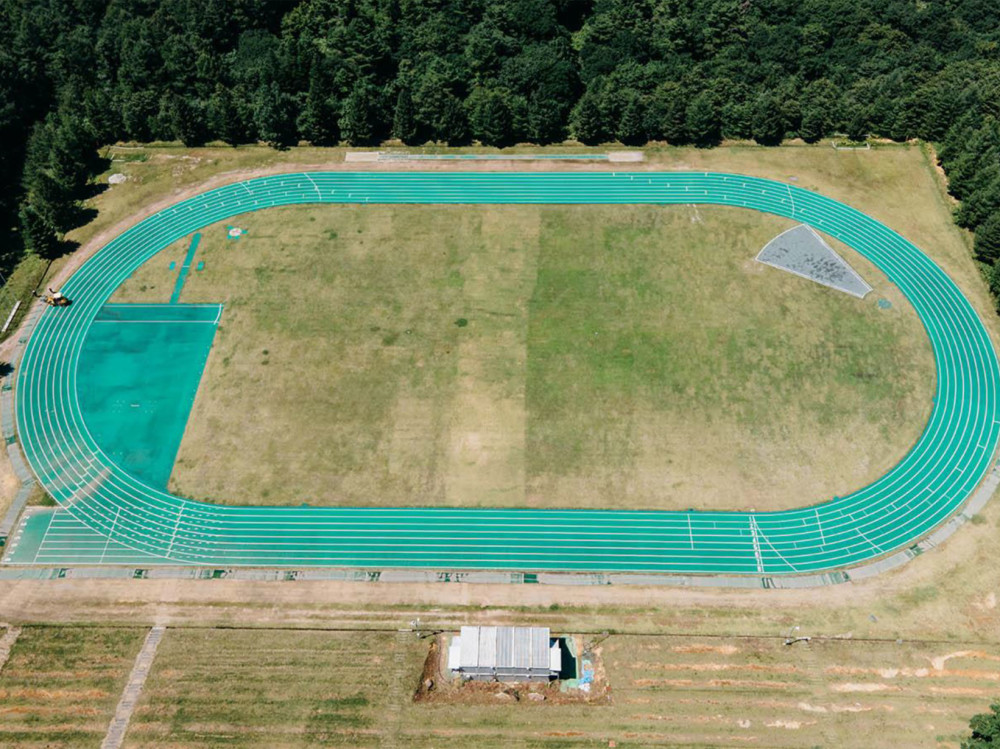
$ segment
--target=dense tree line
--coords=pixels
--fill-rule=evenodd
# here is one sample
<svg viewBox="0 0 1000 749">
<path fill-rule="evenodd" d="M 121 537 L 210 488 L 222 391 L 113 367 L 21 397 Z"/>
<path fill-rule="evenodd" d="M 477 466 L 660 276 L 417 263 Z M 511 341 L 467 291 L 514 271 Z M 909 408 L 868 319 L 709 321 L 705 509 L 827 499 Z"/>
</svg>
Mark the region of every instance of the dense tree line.
<svg viewBox="0 0 1000 749">
<path fill-rule="evenodd" d="M 552 143 L 571 137 L 585 143 L 662 141 L 710 146 L 725 138 L 752 139 L 766 145 L 797 136 L 811 142 L 838 132 L 859 140 L 871 135 L 901 140 L 917 137 L 942 143 L 941 159 L 963 204 L 956 219 L 978 233 L 976 256 L 993 267 L 1000 250 L 1000 3 L 981 0 L 439 0 L 0 0 L 0 213 L 32 250 L 43 253 L 58 251 L 58 238 L 81 217 L 76 207 L 95 168 L 94 146 L 121 140 L 180 140 L 191 146 L 217 139 L 232 144 L 263 141 L 280 148 L 297 142 L 367 144 L 394 137 L 406 143 Z M 1000 268 L 990 276 L 1000 292 Z"/>
</svg>

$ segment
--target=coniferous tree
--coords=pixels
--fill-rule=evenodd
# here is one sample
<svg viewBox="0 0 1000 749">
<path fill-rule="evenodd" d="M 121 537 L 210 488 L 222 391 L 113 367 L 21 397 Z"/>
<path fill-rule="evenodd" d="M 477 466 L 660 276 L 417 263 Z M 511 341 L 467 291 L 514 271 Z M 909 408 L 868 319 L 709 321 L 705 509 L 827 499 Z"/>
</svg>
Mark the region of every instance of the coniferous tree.
<svg viewBox="0 0 1000 749">
<path fill-rule="evenodd" d="M 332 84 L 326 71 L 325 63 L 315 62 L 311 70 L 309 87 L 301 113 L 297 120 L 297 128 L 302 137 L 314 145 L 334 145 L 339 139 L 339 129 L 338 125 L 339 115 L 336 104 L 331 94 Z"/>
<path fill-rule="evenodd" d="M 710 91 L 704 91 L 693 98 L 686 111 L 686 126 L 689 139 L 700 146 L 711 146 L 717 144 L 721 136 L 718 106 L 714 94 Z"/>
<path fill-rule="evenodd" d="M 977 259 L 984 262 L 995 263 L 1000 257 L 1000 211 L 991 214 L 975 229 L 974 250 Z"/>
<path fill-rule="evenodd" d="M 476 88 L 467 101 L 469 125 L 472 137 L 487 145 L 504 145 L 510 142 L 512 119 L 510 110 L 507 104 L 507 97 L 506 92 L 488 89 Z"/>
<path fill-rule="evenodd" d="M 275 147 L 284 148 L 294 144 L 294 128 L 291 110 L 291 103 L 288 98 L 281 90 L 277 82 L 261 85 L 255 95 L 255 122 L 258 139 Z"/>
<path fill-rule="evenodd" d="M 19 212 L 20 224 L 26 248 L 38 255 L 45 258 L 54 258 L 58 244 L 57 230 L 49 221 L 30 201 L 23 204 Z"/>
<path fill-rule="evenodd" d="M 589 91 L 581 97 L 575 108 L 571 117 L 571 130 L 573 137 L 584 143 L 593 144 L 603 141 L 606 136 L 605 124 L 596 95 Z"/>
<path fill-rule="evenodd" d="M 372 142 L 375 135 L 374 123 L 373 123 L 375 104 L 374 100 L 375 92 L 372 86 L 363 81 L 358 81 L 345 101 L 339 121 L 339 125 L 342 137 L 346 142 L 352 145 L 363 145 Z"/>
<path fill-rule="evenodd" d="M 618 140 L 627 145 L 639 145 L 646 141 L 644 125 L 644 114 L 641 99 L 637 93 L 633 92 L 628 97 L 622 112 L 616 133 Z"/>
<path fill-rule="evenodd" d="M 785 131 L 784 120 L 779 103 L 771 94 L 766 93 L 759 96 L 754 105 L 752 120 L 752 133 L 754 140 L 763 145 L 778 145 L 784 137 Z"/>
<path fill-rule="evenodd" d="M 404 84 L 400 89 L 397 95 L 393 115 L 392 136 L 405 143 L 411 143 L 415 140 L 417 132 L 412 97 L 408 86 Z"/>
</svg>

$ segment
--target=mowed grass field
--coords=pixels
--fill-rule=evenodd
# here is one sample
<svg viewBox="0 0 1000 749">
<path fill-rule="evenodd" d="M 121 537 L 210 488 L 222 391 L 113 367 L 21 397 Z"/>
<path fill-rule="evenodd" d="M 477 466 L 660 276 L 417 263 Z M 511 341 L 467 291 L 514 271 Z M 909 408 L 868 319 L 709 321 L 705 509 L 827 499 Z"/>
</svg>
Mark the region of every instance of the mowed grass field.
<svg viewBox="0 0 1000 749">
<path fill-rule="evenodd" d="M 730 208 L 605 206 L 307 206 L 254 212 L 205 229 L 186 285 L 181 302 L 223 302 L 226 309 L 170 482 L 172 490 L 207 501 L 263 504 L 567 507 L 674 509 L 777 509 L 821 501 L 864 485 L 891 467 L 915 441 L 928 415 L 935 381 L 929 345 L 914 312 L 885 277 L 852 251 L 837 246 L 876 289 L 863 301 L 754 262 L 759 249 L 791 221 Z M 152 259 L 121 288 L 114 301 L 167 301 L 188 246 L 187 238 Z M 230 223 L 249 232 L 237 242 L 226 237 Z"/>
<path fill-rule="evenodd" d="M 703 746 L 834 747 L 959 746 L 971 715 L 986 710 L 1000 676 L 1000 654 L 995 648 L 940 644 L 819 640 L 785 647 L 781 638 L 730 638 L 618 635 L 581 637 L 596 643 L 597 663 L 611 687 L 611 701 L 596 704 L 512 703 L 482 704 L 481 698 L 469 704 L 413 703 L 430 640 L 407 633 L 186 629 L 167 629 L 125 738 L 127 747 L 374 746 L 451 747 L 479 746 L 560 747 Z M 96 746 L 109 722 L 122 687 L 146 629 L 25 628 L 0 676 L 0 740 L 6 746 Z"/>
<path fill-rule="evenodd" d="M 61 627 L 23 627 L 0 674 L 0 746 L 16 748 L 39 747 L 87 747 L 100 746 L 147 630 L 137 628 L 97 628 Z"/>
</svg>

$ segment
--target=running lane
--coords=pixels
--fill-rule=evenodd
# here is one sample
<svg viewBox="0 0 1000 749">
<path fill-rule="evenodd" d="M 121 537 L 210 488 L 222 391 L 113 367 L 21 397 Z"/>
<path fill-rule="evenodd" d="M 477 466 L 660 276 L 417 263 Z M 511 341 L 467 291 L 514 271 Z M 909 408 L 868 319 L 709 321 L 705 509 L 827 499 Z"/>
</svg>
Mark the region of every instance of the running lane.
<svg viewBox="0 0 1000 749">
<path fill-rule="evenodd" d="M 887 227 L 844 204 L 787 184 L 735 175 L 704 173 L 339 173 L 284 174 L 225 186 L 164 209 L 117 237 L 84 265 L 64 287 L 74 305 L 45 311 L 27 347 L 17 379 L 17 422 L 26 457 L 44 487 L 77 520 L 117 542 L 174 563 L 270 566 L 339 566 L 753 574 L 817 572 L 859 563 L 915 543 L 957 511 L 987 472 L 998 441 L 997 356 L 983 324 L 955 284 L 920 250 Z M 912 303 L 927 330 L 936 359 L 937 391 L 930 419 L 917 444 L 889 473 L 855 493 L 799 509 L 772 513 L 390 508 L 248 508 L 206 504 L 182 499 L 146 485 L 113 463 L 88 432 L 78 404 L 77 371 L 83 341 L 99 309 L 134 270 L 164 247 L 212 223 L 252 210 L 306 203 L 395 204 L 707 204 L 743 207 L 802 221 L 851 246 L 882 269 Z"/>
</svg>

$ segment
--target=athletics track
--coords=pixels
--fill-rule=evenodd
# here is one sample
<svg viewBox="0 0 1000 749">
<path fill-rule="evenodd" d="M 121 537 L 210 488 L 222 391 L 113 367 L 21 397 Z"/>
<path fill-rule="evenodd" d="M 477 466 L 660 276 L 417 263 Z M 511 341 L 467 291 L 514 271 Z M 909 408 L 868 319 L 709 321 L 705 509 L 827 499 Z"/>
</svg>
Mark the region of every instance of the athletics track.
<svg viewBox="0 0 1000 749">
<path fill-rule="evenodd" d="M 998 442 L 997 356 L 983 324 L 955 284 L 916 247 L 883 225 L 844 204 L 787 184 L 735 175 L 700 173 L 338 173 L 284 174 L 232 184 L 189 199 L 157 213 L 120 235 L 88 261 L 63 288 L 74 305 L 44 312 L 30 340 L 17 375 L 17 426 L 27 460 L 44 487 L 74 520 L 119 547 L 130 549 L 151 563 L 260 566 L 611 571 L 766 575 L 827 571 L 865 561 L 914 544 L 957 511 L 984 477 Z M 302 203 L 497 204 L 711 204 L 745 207 L 802 221 L 856 249 L 883 270 L 912 303 L 928 333 L 936 359 L 937 391 L 931 417 L 917 444 L 888 474 L 853 494 L 798 509 L 771 513 L 401 508 L 249 508 L 214 505 L 181 499 L 146 485 L 110 460 L 86 429 L 78 400 L 76 371 L 83 342 L 93 321 L 119 284 L 159 250 L 209 224 L 252 210 Z M 803 504 L 824 499 L 804 497 Z"/>
</svg>

